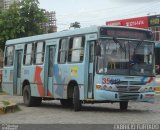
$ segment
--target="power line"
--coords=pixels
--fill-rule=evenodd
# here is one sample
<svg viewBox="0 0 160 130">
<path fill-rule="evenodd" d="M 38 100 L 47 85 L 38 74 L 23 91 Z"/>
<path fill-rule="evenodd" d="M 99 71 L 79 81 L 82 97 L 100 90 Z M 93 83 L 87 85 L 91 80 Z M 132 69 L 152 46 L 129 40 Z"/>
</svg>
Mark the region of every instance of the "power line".
<svg viewBox="0 0 160 130">
<path fill-rule="evenodd" d="M 59 18 L 63 18 L 73 16 L 71 17 L 84 14 L 93 13 L 95 13 L 101 11 L 111 10 L 112 9 L 121 8 L 121 6 L 116 6 L 114 7 L 108 8 L 104 8 L 93 10 L 88 10 L 75 13 L 77 14 L 73 13 L 72 13 L 64 15 L 59 15 Z"/>
<path fill-rule="evenodd" d="M 151 4 L 152 3 L 144 4 L 143 2 L 143 5 L 137 5 L 138 7 L 136 8 L 132 6 L 132 5 L 128 7 L 123 8 L 123 10 L 121 10 L 123 14 L 118 14 L 113 12 L 113 10 L 122 8 L 122 6 L 117 6 L 109 8 L 98 9 L 94 10 L 90 10 L 79 12 L 75 14 L 71 13 L 70 14 L 62 15 L 59 17 L 60 21 L 58 25 L 61 26 L 69 26 L 70 23 L 74 21 L 70 20 L 72 19 L 74 20 L 75 18 L 77 22 L 78 21 L 82 24 L 90 24 L 90 26 L 93 22 L 95 23 L 101 20 L 104 21 L 104 25 L 106 20 L 107 22 L 107 19 L 113 19 L 113 17 L 117 17 L 117 18 L 121 17 L 125 18 L 129 16 L 134 17 L 134 15 L 138 15 L 143 13 L 143 14 L 147 15 L 147 14 L 150 10 L 154 10 L 155 13 L 155 8 L 158 9 L 160 8 L 158 7 L 160 3 L 160 1 L 157 0 L 157 1 Z M 66 20 L 64 25 L 63 21 L 64 22 L 64 18 L 66 18 L 66 17 L 71 19 L 68 19 L 67 18 L 67 22 Z M 98 13 L 101 14 L 96 16 L 98 17 L 93 17 L 95 13 L 96 14 Z M 77 17 L 77 16 L 81 17 L 82 18 L 87 20 L 82 20 L 78 18 Z M 106 11 L 106 16 L 100 15 L 103 13 L 105 13 Z M 114 15 L 109 15 L 108 16 L 109 12 L 112 12 L 109 14 L 113 14 Z M 82 16 L 86 16 L 87 17 L 82 17 Z M 133 9 L 131 8 L 133 7 Z"/>
<path fill-rule="evenodd" d="M 136 14 L 140 12 L 145 12 L 143 11 L 151 9 L 156 6 L 158 5 L 153 5 L 149 7 L 146 7 L 146 5 L 143 6 L 141 6 L 138 8 L 131 10 L 128 12 L 128 10 L 124 12 L 126 12 L 126 13 L 122 15 L 121 14 L 119 15 L 116 14 L 116 16 L 119 16 L 121 17 L 124 16 L 122 17 L 127 16 L 131 16 L 129 15 L 133 14 L 131 15 Z M 87 16 L 89 12 L 90 13 L 93 15 L 98 12 L 97 11 L 97 10 L 102 11 L 107 11 L 109 10 L 104 10 L 104 7 L 103 9 L 99 9 L 92 11 L 94 10 L 90 11 L 86 11 L 88 12 L 87 14 L 85 11 L 85 14 L 83 13 L 74 14 L 77 16 L 78 14 L 82 16 L 82 15 L 86 15 Z M 89 19 L 91 20 L 79 20 L 82 22 L 89 22 L 93 20 L 100 20 L 104 19 L 104 16 L 100 16 L 100 18 L 94 18 L 96 17 Z M 111 8 L 109 9 L 114 9 L 115 7 Z M 68 15 L 70 14 L 66 15 L 64 16 L 70 16 Z M 71 15 L 72 17 L 74 16 L 72 15 Z M 112 17 L 111 15 L 110 17 Z M 125 8 L 124 9 L 125 11 Z"/>
</svg>

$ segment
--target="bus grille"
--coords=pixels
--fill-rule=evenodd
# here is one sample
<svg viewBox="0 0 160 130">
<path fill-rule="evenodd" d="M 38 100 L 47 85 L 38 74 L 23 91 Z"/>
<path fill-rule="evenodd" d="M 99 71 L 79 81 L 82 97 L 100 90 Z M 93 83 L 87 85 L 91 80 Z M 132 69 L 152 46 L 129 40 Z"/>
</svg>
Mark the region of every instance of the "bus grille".
<svg viewBox="0 0 160 130">
<path fill-rule="evenodd" d="M 118 92 L 138 92 L 139 89 L 144 85 L 145 85 L 143 82 L 139 81 L 121 81 L 119 85 L 117 85 Z"/>
<path fill-rule="evenodd" d="M 138 90 L 142 87 L 140 86 L 134 85 L 122 86 L 124 85 L 119 85 L 118 87 L 117 85 L 118 92 L 138 92 Z"/>
<path fill-rule="evenodd" d="M 122 100 L 137 100 L 139 96 L 139 94 L 127 93 L 119 93 L 119 99 Z"/>
</svg>

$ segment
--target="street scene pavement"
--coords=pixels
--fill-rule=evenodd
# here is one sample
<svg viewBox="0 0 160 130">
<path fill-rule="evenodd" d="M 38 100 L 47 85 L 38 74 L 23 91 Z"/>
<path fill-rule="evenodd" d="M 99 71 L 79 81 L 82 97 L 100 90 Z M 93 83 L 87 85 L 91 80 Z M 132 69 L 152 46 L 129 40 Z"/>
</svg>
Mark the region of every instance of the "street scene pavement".
<svg viewBox="0 0 160 130">
<path fill-rule="evenodd" d="M 133 102 L 129 102 L 129 106 L 127 111 L 123 111 L 123 112 L 119 110 L 119 105 L 118 103 L 112 104 L 106 104 L 108 103 L 100 104 L 83 104 L 82 110 L 78 112 L 73 112 L 75 111 L 71 108 L 66 108 L 61 105 L 59 101 L 56 100 L 52 101 L 43 101 L 41 106 L 39 107 L 26 107 L 23 103 L 23 98 L 20 96 L 16 96 L 0 95 L 0 99 L 7 100 L 17 103 L 20 109 L 20 111 L 4 114 L 0 114 L 0 124 L 6 123 L 17 124 L 106 124 L 135 123 L 141 124 L 142 123 L 152 123 L 159 124 L 160 120 L 160 96 L 158 95 L 156 96 L 155 103 L 149 103 Z"/>
</svg>

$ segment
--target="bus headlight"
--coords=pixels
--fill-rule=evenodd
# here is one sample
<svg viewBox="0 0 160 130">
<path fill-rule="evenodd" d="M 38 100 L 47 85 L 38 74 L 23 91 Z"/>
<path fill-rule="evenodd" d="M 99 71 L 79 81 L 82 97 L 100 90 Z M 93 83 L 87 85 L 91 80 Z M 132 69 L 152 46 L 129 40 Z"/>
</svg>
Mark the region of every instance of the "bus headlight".
<svg viewBox="0 0 160 130">
<path fill-rule="evenodd" d="M 138 91 L 141 92 L 153 92 L 154 90 L 152 86 L 145 86 L 141 87 Z"/>
</svg>

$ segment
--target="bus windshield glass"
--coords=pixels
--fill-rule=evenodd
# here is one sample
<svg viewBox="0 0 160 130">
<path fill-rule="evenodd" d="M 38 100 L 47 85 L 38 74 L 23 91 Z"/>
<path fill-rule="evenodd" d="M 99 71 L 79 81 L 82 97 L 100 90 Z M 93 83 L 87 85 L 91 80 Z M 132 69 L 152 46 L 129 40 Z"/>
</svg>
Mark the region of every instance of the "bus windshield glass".
<svg viewBox="0 0 160 130">
<path fill-rule="evenodd" d="M 135 75 L 139 76 L 140 75 L 151 76 L 155 73 L 153 71 L 154 65 L 154 43 L 150 42 L 142 41 L 131 40 L 113 39 L 101 39 L 100 38 L 99 43 L 101 47 L 101 56 L 98 56 L 97 65 L 97 73 L 102 74 L 124 75 Z"/>
</svg>

